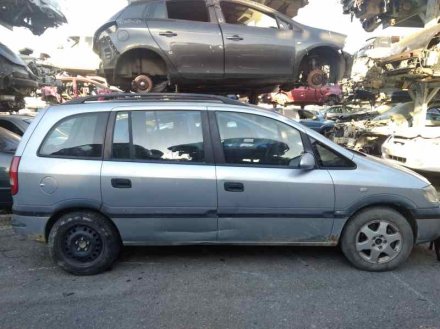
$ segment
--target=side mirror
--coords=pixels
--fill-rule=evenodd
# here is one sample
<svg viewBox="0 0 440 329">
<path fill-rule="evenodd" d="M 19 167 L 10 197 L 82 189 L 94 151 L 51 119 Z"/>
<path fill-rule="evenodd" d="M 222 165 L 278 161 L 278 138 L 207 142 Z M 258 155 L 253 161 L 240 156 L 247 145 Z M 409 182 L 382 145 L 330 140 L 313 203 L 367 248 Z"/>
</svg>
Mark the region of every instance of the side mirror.
<svg viewBox="0 0 440 329">
<path fill-rule="evenodd" d="M 314 156 L 310 153 L 304 153 L 301 157 L 300 161 L 299 168 L 305 170 L 311 170 L 315 168 L 316 164 L 316 162 Z"/>
</svg>

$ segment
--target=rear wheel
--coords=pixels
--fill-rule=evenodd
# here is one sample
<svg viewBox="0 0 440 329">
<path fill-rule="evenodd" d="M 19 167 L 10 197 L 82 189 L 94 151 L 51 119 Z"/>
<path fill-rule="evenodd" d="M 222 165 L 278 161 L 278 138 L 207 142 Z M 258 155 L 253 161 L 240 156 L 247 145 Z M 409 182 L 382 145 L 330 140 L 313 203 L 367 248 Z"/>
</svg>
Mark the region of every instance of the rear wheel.
<svg viewBox="0 0 440 329">
<path fill-rule="evenodd" d="M 393 209 L 384 207 L 375 207 L 362 210 L 350 220 L 345 228 L 341 241 L 341 248 L 344 254 L 351 263 L 357 268 L 368 271 L 384 271 L 391 270 L 399 266 L 407 259 L 410 254 L 414 244 L 414 237 L 412 228 L 408 221 L 398 212 Z"/>
<path fill-rule="evenodd" d="M 55 263 L 68 272 L 78 275 L 93 275 L 104 271 L 112 265 L 119 255 L 122 246 L 118 232 L 106 218 L 97 213 L 84 211 L 70 213 L 62 216 L 54 225 L 51 230 L 49 236 L 49 251 Z"/>
</svg>

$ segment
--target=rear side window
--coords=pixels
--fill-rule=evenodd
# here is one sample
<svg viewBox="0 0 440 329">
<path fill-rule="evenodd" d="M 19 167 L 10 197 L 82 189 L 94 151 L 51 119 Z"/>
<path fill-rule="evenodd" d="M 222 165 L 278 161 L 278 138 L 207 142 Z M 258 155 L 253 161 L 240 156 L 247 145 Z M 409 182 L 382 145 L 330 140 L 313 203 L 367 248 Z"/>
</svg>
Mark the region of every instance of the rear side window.
<svg viewBox="0 0 440 329">
<path fill-rule="evenodd" d="M 166 6 L 168 13 L 168 19 L 174 19 L 191 21 L 208 22 L 210 21 L 208 11 L 204 0 L 177 0 L 173 1 L 167 1 Z"/>
<path fill-rule="evenodd" d="M 142 19 L 145 17 L 145 13 L 149 4 L 150 3 L 141 2 L 143 3 L 135 3 L 131 4 L 124 9 L 122 13 L 118 18 L 118 20 L 137 19 Z"/>
<path fill-rule="evenodd" d="M 201 113 L 198 111 L 135 111 L 131 112 L 120 112 L 117 114 L 113 136 L 112 155 L 112 159 L 121 159 L 147 161 L 203 162 L 205 161 Z"/>
<path fill-rule="evenodd" d="M 56 157 L 77 158 L 81 159 L 86 158 L 97 159 L 102 157 L 103 144 L 108 115 L 108 113 L 102 112 L 97 113 L 88 113 L 71 116 L 60 121 L 54 126 L 46 137 L 41 146 L 39 152 L 40 156 Z"/>
</svg>

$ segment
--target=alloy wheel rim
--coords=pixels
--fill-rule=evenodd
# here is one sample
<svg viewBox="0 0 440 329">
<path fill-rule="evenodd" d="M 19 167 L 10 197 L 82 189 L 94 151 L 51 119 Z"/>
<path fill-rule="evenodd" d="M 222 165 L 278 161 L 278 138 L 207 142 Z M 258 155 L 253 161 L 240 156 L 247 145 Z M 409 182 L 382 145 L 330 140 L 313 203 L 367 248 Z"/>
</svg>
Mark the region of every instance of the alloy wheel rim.
<svg viewBox="0 0 440 329">
<path fill-rule="evenodd" d="M 361 257 L 368 262 L 374 264 L 384 264 L 389 262 L 396 258 L 400 253 L 402 248 L 403 240 L 402 236 L 398 228 L 393 224 L 388 221 L 382 220 L 373 220 L 363 226 L 356 235 L 356 250 Z"/>
</svg>

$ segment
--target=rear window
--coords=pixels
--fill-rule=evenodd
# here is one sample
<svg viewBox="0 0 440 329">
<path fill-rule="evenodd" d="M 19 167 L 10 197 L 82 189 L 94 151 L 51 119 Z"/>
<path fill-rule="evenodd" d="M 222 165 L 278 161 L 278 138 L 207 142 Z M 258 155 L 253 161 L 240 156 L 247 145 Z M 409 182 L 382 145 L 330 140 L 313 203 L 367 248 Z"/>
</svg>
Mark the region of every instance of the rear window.
<svg viewBox="0 0 440 329">
<path fill-rule="evenodd" d="M 13 154 L 16 150 L 20 141 L 20 137 L 17 135 L 5 129 L 0 127 L 0 152 L 9 153 Z"/>
<path fill-rule="evenodd" d="M 63 119 L 56 124 L 47 135 L 40 148 L 39 156 L 60 157 L 85 159 L 83 158 L 97 159 L 102 157 L 103 144 L 108 115 L 109 113 L 101 112 L 99 113 L 89 113 L 76 115 Z"/>
</svg>

